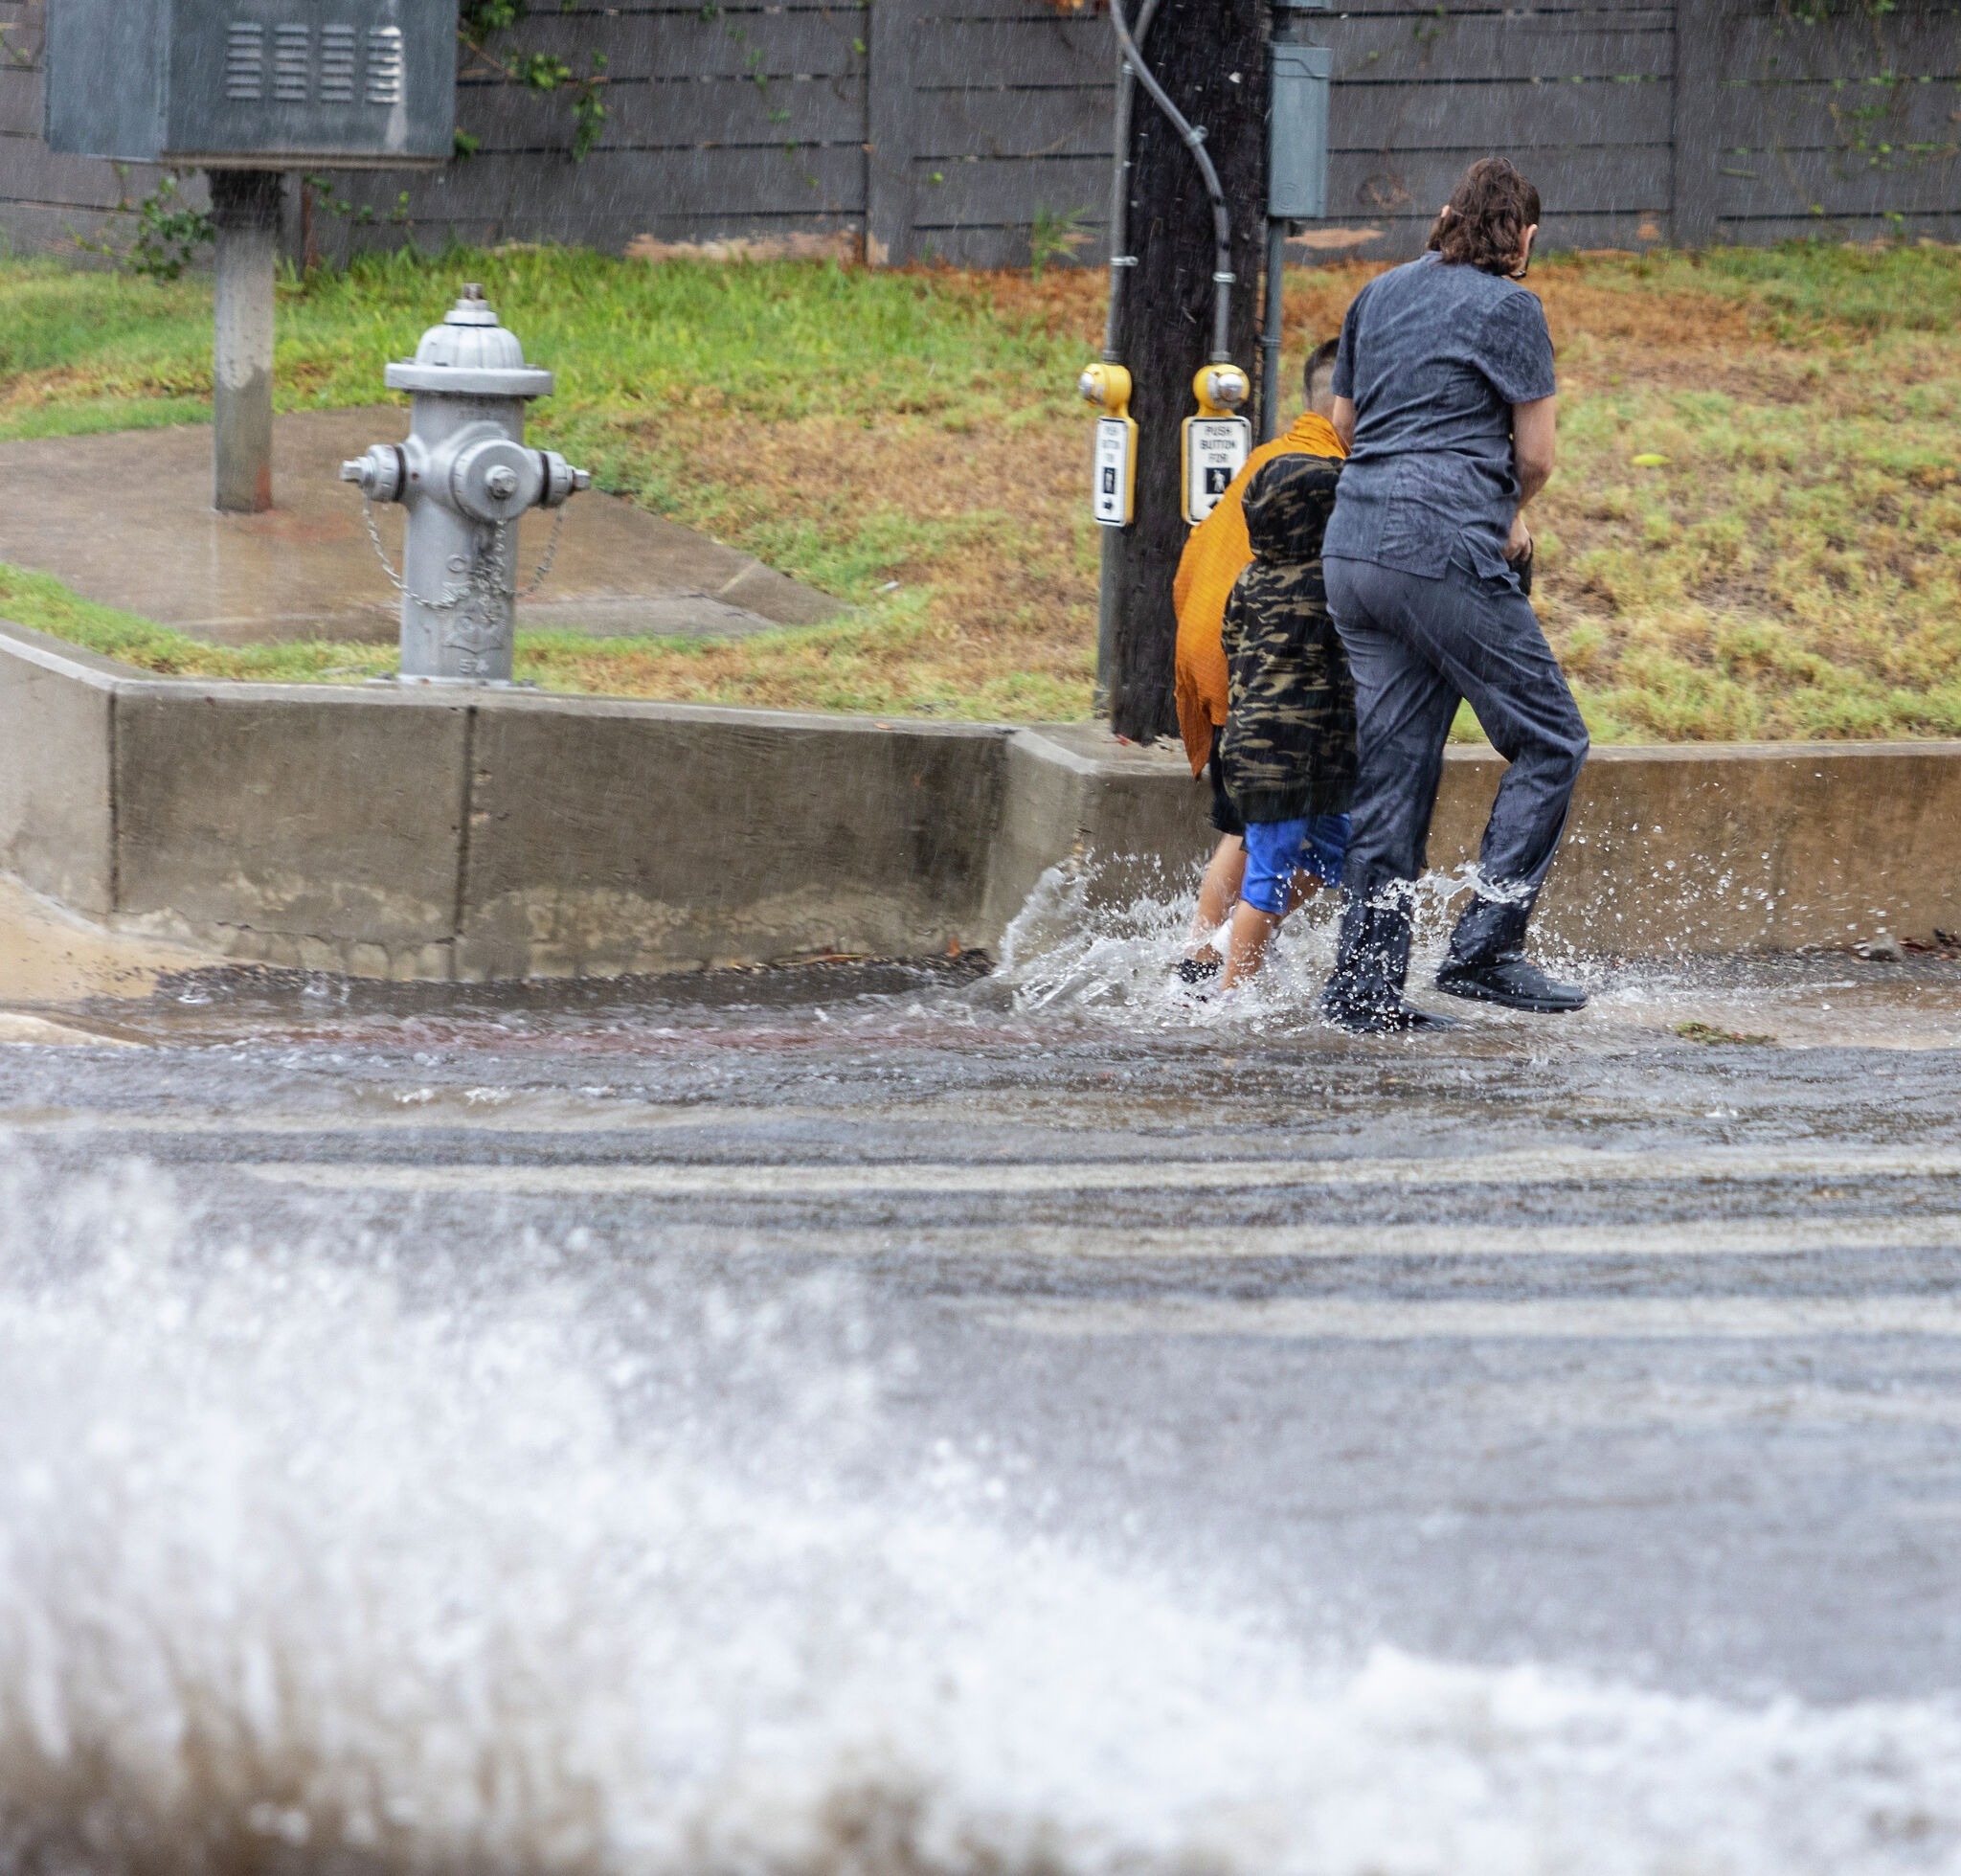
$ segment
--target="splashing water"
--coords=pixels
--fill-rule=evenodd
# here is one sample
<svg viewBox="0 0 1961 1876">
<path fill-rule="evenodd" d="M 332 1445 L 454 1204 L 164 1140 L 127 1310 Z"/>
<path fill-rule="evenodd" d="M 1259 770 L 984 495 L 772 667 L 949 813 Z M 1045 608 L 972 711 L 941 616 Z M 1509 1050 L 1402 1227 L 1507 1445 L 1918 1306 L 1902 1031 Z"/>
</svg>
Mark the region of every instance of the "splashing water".
<svg viewBox="0 0 1961 1876">
<path fill-rule="evenodd" d="M 1860 1872 L 1954 1869 L 1961 1855 L 1961 1712 L 1940 1705 L 1748 1708 L 1589 1683 L 1546 1669 L 1473 1670 L 1381 1651 L 1346 1664 L 1313 1663 L 1252 1613 L 1208 1606 L 1145 1570 L 1007 1533 L 985 1478 L 951 1456 L 917 1477 L 875 1479 L 883 1380 L 904 1358 L 871 1346 L 848 1290 L 831 1285 L 758 1310 L 676 1277 L 576 1277 L 535 1243 L 518 1294 L 389 1265 L 357 1243 L 222 1247 L 157 1175 L 138 1169 L 62 1201 L 20 1176 L 0 1225 L 0 1865 L 60 1872 L 463 1870 L 1104 1876 L 1478 1876 L 1478 1872 Z"/>
<path fill-rule="evenodd" d="M 1023 1011 L 1147 1005 L 1172 1008 L 1167 999 L 1177 961 L 1183 954 L 1196 904 L 1195 879 L 1161 880 L 1122 899 L 1110 896 L 1096 865 L 1048 868 L 1003 936 L 996 978 L 1013 990 L 1016 1006 Z"/>
<path fill-rule="evenodd" d="M 1196 996 L 1177 979 L 1176 966 L 1192 943 L 1199 870 L 1141 881 L 1136 860 L 1102 861 L 1090 856 L 1047 870 L 1003 938 L 999 974 L 1022 1013 L 1071 1011 L 1161 1027 L 1226 1021 L 1265 1030 L 1318 1028 L 1314 1006 L 1335 962 L 1341 894 L 1322 890 L 1288 915 L 1258 975 L 1222 998 L 1215 989 Z M 1474 865 L 1450 872 L 1428 872 L 1414 885 L 1415 933 L 1409 981 L 1420 988 L 1442 961 L 1452 924 L 1471 891 L 1489 891 Z M 1584 981 L 1599 978 L 1567 949 L 1534 938 L 1535 953 Z M 1213 940 L 1221 954 L 1228 948 L 1223 931 Z"/>
</svg>

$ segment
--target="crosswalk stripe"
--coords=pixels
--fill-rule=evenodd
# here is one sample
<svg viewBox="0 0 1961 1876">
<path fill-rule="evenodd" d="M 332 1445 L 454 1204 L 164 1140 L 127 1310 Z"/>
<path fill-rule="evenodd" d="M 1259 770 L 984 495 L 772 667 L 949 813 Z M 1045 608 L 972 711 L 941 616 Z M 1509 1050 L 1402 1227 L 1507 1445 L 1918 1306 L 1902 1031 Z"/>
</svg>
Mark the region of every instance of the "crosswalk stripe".
<svg viewBox="0 0 1961 1876">
<path fill-rule="evenodd" d="M 1961 1337 L 1961 1300 L 1944 1297 L 1886 1296 L 1860 1298 L 1724 1297 L 1533 1298 L 1511 1301 L 1332 1298 L 1247 1300 L 1180 1298 L 1149 1300 L 1046 1300 L 960 1305 L 989 1325 L 1054 1337 L 1169 1336 L 1358 1341 L 1553 1339 L 1775 1339 L 1873 1335 Z"/>
<path fill-rule="evenodd" d="M 1925 1178 L 1961 1175 L 1961 1152 L 1935 1149 L 1818 1152 L 1771 1149 L 1663 1154 L 1557 1149 L 1483 1155 L 1474 1159 L 1339 1159 L 1049 1163 L 726 1164 L 472 1165 L 360 1164 L 252 1164 L 239 1169 L 265 1182 L 337 1190 L 590 1195 L 620 1194 L 757 1201 L 918 1194 L 1017 1196 L 1169 1189 L 1198 1191 L 1371 1186 L 1391 1187 L 1713 1181 L 1738 1185 L 1798 1179 Z"/>
<path fill-rule="evenodd" d="M 1471 1226 L 1332 1224 L 1122 1228 L 1031 1224 L 1010 1220 L 983 1224 L 845 1226 L 761 1222 L 739 1225 L 687 1223 L 687 1249 L 703 1254 L 880 1258 L 1023 1259 L 1139 1264 L 1330 1261 L 1347 1259 L 1596 1258 L 1664 1259 L 1961 1250 L 1961 1212 L 1908 1212 L 1882 1218 L 1707 1218 L 1657 1225 Z"/>
<path fill-rule="evenodd" d="M 1908 1214 L 1882 1218 L 1731 1219 L 1706 1218 L 1658 1225 L 1470 1226 L 1466 1225 L 1335 1225 L 1092 1232 L 1060 1228 L 989 1230 L 989 1238 L 1028 1254 L 1100 1258 L 1142 1257 L 1216 1259 L 1386 1257 L 1790 1255 L 1824 1251 L 1908 1250 L 1961 1246 L 1961 1213 Z"/>
<path fill-rule="evenodd" d="M 1704 1219 L 1653 1226 L 1305 1225 L 1119 1229 L 1000 1223 L 987 1225 L 825 1229 L 695 1229 L 693 1242 L 704 1251 L 813 1252 L 843 1256 L 907 1254 L 1154 1262 L 1191 1261 L 1226 1262 L 1411 1258 L 1788 1256 L 1822 1253 L 1961 1249 L 1961 1213 L 1909 1214 L 1902 1217 L 1830 1219 Z"/>
<path fill-rule="evenodd" d="M 288 1113 L 124 1114 L 71 1110 L 0 1111 L 0 1135 L 156 1139 L 221 1137 L 230 1141 L 304 1138 L 314 1141 L 341 1135 L 415 1136 L 459 1132 L 474 1135 L 576 1135 L 584 1141 L 710 1128 L 747 1129 L 761 1125 L 838 1119 L 836 1110 L 790 1105 L 687 1107 L 528 1095 L 522 1107 L 513 1111 L 509 1090 L 447 1090 L 425 1100 L 421 1090 L 360 1111 Z"/>
</svg>

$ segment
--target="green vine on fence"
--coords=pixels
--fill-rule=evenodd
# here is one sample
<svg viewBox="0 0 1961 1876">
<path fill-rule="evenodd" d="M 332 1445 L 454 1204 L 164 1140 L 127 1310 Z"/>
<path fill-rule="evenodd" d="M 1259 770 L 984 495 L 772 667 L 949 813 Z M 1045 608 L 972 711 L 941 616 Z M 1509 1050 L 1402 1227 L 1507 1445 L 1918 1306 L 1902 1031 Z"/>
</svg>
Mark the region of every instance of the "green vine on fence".
<svg viewBox="0 0 1961 1876">
<path fill-rule="evenodd" d="M 166 172 L 148 195 L 134 203 L 120 192 L 116 211 L 136 215 L 136 230 L 126 248 L 118 248 L 102 237 L 91 239 L 70 227 L 68 231 L 79 248 L 124 265 L 134 272 L 161 283 L 176 281 L 203 248 L 212 244 L 215 235 L 210 211 L 192 208 L 180 193 L 184 171 L 172 170 Z M 130 165 L 119 162 L 113 166 L 120 182 L 126 181 Z"/>
<path fill-rule="evenodd" d="M 1879 69 L 1861 79 L 1837 77 L 1831 81 L 1834 95 L 1825 106 L 1838 134 L 1841 157 L 1871 170 L 1901 172 L 1961 157 L 1961 143 L 1954 140 L 1907 141 L 1886 133 L 1909 95 L 1908 87 L 1934 81 L 1900 71 L 1891 58 L 1882 22 L 1898 11 L 1897 0 L 1778 0 L 1778 17 L 1793 27 L 1817 27 L 1838 19 L 1868 25 Z M 1842 95 L 1857 86 L 1872 95 L 1871 102 L 1844 102 Z M 1905 215 L 1884 211 L 1884 219 L 1904 227 Z M 1814 215 L 1824 213 L 1814 205 Z"/>
<path fill-rule="evenodd" d="M 1833 17 L 1861 17 L 1875 21 L 1897 11 L 1897 0 L 1780 0 L 1779 11 L 1787 17 L 1803 24 L 1820 24 Z"/>
<path fill-rule="evenodd" d="M 782 155 L 799 172 L 801 181 L 812 190 L 822 187 L 820 178 L 811 173 L 801 159 L 798 143 L 785 128 L 792 121 L 793 113 L 787 108 L 772 107 L 766 57 L 761 48 L 751 46 L 746 27 L 724 23 L 725 35 L 744 55 L 742 79 L 754 86 L 769 125 L 783 131 Z M 724 10 L 720 0 L 703 0 L 698 15 L 706 25 L 724 20 Z M 865 42 L 856 39 L 853 47 L 862 54 Z M 861 9 L 866 0 L 857 0 Z"/>
<path fill-rule="evenodd" d="M 156 191 L 139 205 L 137 232 L 130 248 L 130 264 L 134 270 L 159 281 L 172 281 L 178 278 L 199 249 L 213 241 L 214 233 L 210 211 L 192 208 L 178 191 L 179 171 L 167 173 Z"/>
<path fill-rule="evenodd" d="M 399 192 L 393 207 L 378 218 L 372 204 L 357 204 L 337 194 L 331 175 L 308 174 L 302 177 L 303 186 L 311 193 L 312 206 L 324 212 L 346 219 L 353 226 L 371 226 L 380 219 L 393 226 L 408 226 L 411 220 L 409 192 L 405 190 Z"/>
<path fill-rule="evenodd" d="M 465 49 L 505 81 L 539 93 L 569 92 L 575 128 L 570 153 L 575 162 L 582 162 L 595 147 L 608 116 L 603 97 L 608 62 L 604 53 L 592 54 L 590 74 L 581 78 L 567 61 L 552 54 L 514 48 L 493 48 L 489 41 L 520 25 L 530 12 L 529 0 L 461 0 L 458 38 Z M 455 140 L 459 157 L 473 155 L 482 141 L 460 130 Z M 574 0 L 560 0 L 559 11 L 572 11 Z"/>
</svg>

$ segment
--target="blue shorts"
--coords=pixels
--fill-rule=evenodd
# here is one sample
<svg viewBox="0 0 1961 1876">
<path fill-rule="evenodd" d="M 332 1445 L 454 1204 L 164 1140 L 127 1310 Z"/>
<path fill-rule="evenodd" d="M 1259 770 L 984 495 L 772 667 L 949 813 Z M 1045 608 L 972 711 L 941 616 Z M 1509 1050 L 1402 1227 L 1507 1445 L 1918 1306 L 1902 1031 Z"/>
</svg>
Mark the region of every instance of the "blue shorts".
<svg viewBox="0 0 1961 1876">
<path fill-rule="evenodd" d="M 1299 870 L 1328 886 L 1340 885 L 1350 831 L 1350 816 L 1344 813 L 1269 823 L 1248 823 L 1244 836 L 1247 860 L 1241 898 L 1258 911 L 1274 915 L 1283 915 L 1287 908 L 1293 872 Z"/>
</svg>

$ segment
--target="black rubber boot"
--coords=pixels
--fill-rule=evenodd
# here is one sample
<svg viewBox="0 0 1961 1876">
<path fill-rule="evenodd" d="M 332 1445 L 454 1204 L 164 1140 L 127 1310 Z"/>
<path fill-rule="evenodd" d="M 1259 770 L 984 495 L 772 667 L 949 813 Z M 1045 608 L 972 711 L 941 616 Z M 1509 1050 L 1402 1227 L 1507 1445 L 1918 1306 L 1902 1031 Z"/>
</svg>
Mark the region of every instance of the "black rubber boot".
<svg viewBox="0 0 1961 1876">
<path fill-rule="evenodd" d="M 1406 895 L 1388 904 L 1372 903 L 1358 893 L 1345 895 L 1336 968 L 1319 999 L 1319 1015 L 1331 1026 L 1358 1033 L 1375 1034 L 1454 1028 L 1454 1020 L 1409 1004 L 1403 995 L 1411 939 L 1412 911 Z"/>
<path fill-rule="evenodd" d="M 1583 1008 L 1588 1000 L 1584 987 L 1553 979 L 1524 957 L 1522 946 L 1530 905 L 1479 897 L 1466 910 L 1454 931 L 1447 958 L 1437 973 L 1436 989 L 1447 994 L 1535 1013 L 1564 1013 Z"/>
</svg>

